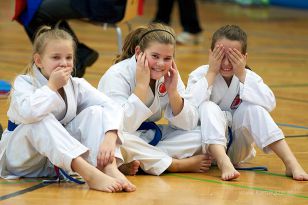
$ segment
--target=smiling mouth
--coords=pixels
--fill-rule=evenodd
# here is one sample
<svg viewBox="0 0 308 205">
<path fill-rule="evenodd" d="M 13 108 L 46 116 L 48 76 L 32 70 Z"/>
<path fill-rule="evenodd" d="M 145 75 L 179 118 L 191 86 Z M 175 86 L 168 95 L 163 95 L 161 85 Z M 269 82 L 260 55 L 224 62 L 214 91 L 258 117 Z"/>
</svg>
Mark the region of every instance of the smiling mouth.
<svg viewBox="0 0 308 205">
<path fill-rule="evenodd" d="M 224 69 L 220 69 L 223 71 L 232 71 L 232 68 L 222 68 Z"/>
<path fill-rule="evenodd" d="M 152 68 L 153 71 L 158 72 L 163 72 L 163 70 L 159 69 Z"/>
</svg>

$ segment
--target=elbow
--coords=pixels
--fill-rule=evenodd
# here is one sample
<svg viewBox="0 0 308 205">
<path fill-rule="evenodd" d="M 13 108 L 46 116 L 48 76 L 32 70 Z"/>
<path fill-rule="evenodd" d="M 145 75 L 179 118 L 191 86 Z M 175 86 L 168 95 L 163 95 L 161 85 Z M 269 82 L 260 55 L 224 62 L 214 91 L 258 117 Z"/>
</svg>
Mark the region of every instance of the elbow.
<svg viewBox="0 0 308 205">
<path fill-rule="evenodd" d="M 268 111 L 271 112 L 276 108 L 276 101 L 274 101 L 271 103 L 270 104 L 267 108 Z"/>
<path fill-rule="evenodd" d="M 269 99 L 267 104 L 268 104 L 267 108 L 266 108 L 269 112 L 273 111 L 276 107 L 276 100 L 274 96 L 273 97 Z"/>
</svg>

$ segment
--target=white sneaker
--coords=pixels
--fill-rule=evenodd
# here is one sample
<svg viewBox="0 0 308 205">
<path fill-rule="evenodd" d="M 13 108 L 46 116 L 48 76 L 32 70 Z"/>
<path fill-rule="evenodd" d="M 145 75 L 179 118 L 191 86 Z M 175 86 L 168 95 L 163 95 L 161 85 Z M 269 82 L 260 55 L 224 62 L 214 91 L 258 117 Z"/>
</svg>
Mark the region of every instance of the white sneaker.
<svg viewBox="0 0 308 205">
<path fill-rule="evenodd" d="M 200 33 L 196 34 L 192 34 L 187 32 L 183 32 L 179 34 L 176 39 L 177 43 L 185 45 L 196 45 L 202 42 L 202 34 Z"/>
</svg>

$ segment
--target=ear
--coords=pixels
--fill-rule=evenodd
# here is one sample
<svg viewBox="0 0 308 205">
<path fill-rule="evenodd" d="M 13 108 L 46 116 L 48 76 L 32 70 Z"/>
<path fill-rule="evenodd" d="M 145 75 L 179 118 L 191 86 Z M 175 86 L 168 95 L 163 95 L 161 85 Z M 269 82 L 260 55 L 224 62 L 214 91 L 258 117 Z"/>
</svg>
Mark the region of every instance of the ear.
<svg viewBox="0 0 308 205">
<path fill-rule="evenodd" d="M 138 56 L 141 52 L 141 50 L 140 46 L 136 46 L 135 49 L 135 54 L 137 58 Z"/>
<path fill-rule="evenodd" d="M 43 66 L 42 65 L 41 56 L 37 53 L 35 53 L 33 57 L 34 61 L 34 63 L 35 63 L 37 67 L 42 68 Z"/>
</svg>

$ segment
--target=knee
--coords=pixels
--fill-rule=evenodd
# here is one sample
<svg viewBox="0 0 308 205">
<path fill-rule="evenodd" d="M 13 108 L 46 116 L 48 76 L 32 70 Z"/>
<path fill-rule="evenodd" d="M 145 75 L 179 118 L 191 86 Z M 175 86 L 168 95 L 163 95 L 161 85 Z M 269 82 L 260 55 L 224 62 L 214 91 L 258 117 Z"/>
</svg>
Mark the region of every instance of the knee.
<svg viewBox="0 0 308 205">
<path fill-rule="evenodd" d="M 222 112 L 222 111 L 219 106 L 215 103 L 210 101 L 206 101 L 202 103 L 201 103 L 199 107 L 199 110 L 200 116 L 204 115 L 208 115 L 212 113 L 212 114 L 217 115 L 217 114 Z"/>
<path fill-rule="evenodd" d="M 252 114 L 252 115 L 256 113 L 268 112 L 261 106 L 253 104 L 248 104 L 250 105 L 247 105 L 246 111 L 248 114 Z"/>
<path fill-rule="evenodd" d="M 101 116 L 102 114 L 101 115 L 102 109 L 102 107 L 97 105 L 92 105 L 94 106 L 90 106 L 81 111 L 80 114 L 89 116 L 93 117 L 97 116 Z"/>
<path fill-rule="evenodd" d="M 37 130 L 35 129 L 43 126 L 46 125 L 51 124 L 51 122 L 58 122 L 58 120 L 56 118 L 53 114 L 49 114 L 41 120 L 31 123 L 27 124 L 23 124 L 23 128 L 24 128 L 28 129 L 27 128 L 35 130 Z"/>
<path fill-rule="evenodd" d="M 247 103 L 242 103 L 239 107 L 234 113 L 233 118 L 234 121 L 237 121 L 237 119 L 255 119 L 259 117 L 257 116 L 262 116 L 267 113 L 268 113 L 263 107 L 255 104 Z"/>
</svg>

